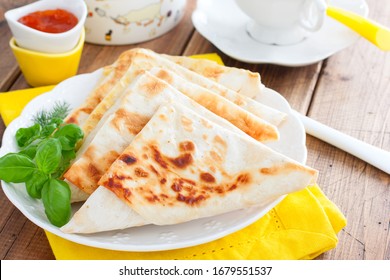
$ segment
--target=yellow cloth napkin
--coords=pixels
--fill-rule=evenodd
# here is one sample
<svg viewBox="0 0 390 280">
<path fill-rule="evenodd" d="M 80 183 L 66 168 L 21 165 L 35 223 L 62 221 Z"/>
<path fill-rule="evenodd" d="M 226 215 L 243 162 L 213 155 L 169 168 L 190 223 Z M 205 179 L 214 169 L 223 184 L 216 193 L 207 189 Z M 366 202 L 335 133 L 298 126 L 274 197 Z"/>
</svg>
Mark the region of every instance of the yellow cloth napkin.
<svg viewBox="0 0 390 280">
<path fill-rule="evenodd" d="M 43 87 L 35 88 L 24 90 L 18 90 L 6 93 L 0 93 L 0 113 L 4 122 L 6 126 L 15 118 L 19 116 L 23 109 L 26 104 L 32 99 L 40 94 L 51 90 L 55 86 L 47 86 Z"/>
<path fill-rule="evenodd" d="M 107 259 L 175 259 L 186 260 L 190 259 L 215 260 L 280 259 L 284 260 L 303 259 L 312 259 L 336 246 L 338 241 L 337 234 L 346 224 L 346 219 L 336 206 L 325 196 L 319 187 L 316 185 L 307 187 L 303 190 L 287 195 L 285 199 L 268 213 L 250 226 L 217 240 L 204 244 L 187 248 L 157 252 L 127 252 L 108 250 L 81 245 L 64 239 L 48 232 L 46 234 L 56 259 Z M 17 115 L 30 98 L 47 91 L 48 87 L 0 94 L 0 113 L 7 124 Z M 208 54 L 196 57 L 210 59 L 221 62 L 220 58 L 215 54 Z"/>
</svg>

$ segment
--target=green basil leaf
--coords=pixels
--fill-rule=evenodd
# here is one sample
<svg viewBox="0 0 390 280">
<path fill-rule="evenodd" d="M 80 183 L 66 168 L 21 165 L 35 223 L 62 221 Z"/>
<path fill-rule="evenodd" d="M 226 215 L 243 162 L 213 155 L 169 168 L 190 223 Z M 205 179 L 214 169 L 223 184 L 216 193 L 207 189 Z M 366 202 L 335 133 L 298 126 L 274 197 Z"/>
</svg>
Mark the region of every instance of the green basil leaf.
<svg viewBox="0 0 390 280">
<path fill-rule="evenodd" d="M 59 136 L 58 139 L 60 141 L 61 145 L 63 151 L 67 151 L 74 150 L 75 148 L 75 144 L 77 144 L 73 141 L 64 136 Z"/>
<path fill-rule="evenodd" d="M 19 147 L 25 147 L 37 138 L 39 137 L 42 127 L 38 124 L 34 124 L 34 125 L 27 128 L 22 128 L 18 129 L 15 136 L 16 138 L 17 143 Z"/>
<path fill-rule="evenodd" d="M 57 172 L 52 173 L 51 177 L 54 178 L 62 178 L 62 177 L 65 172 L 69 167 L 72 160 L 76 158 L 76 154 L 74 150 L 70 150 L 66 151 L 62 151 L 62 160 L 60 164 L 60 165 L 56 171 Z"/>
<path fill-rule="evenodd" d="M 71 194 L 70 189 L 67 183 L 63 181 L 55 179 L 51 179 L 42 187 L 42 201 L 44 205 L 46 214 L 50 222 L 54 225 L 60 227 L 64 225 L 69 221 L 71 214 L 71 207 L 70 200 Z"/>
<path fill-rule="evenodd" d="M 46 174 L 50 174 L 54 172 L 58 167 L 60 163 L 62 158 L 61 151 L 61 145 L 59 140 L 54 138 L 49 139 L 41 142 L 38 147 L 36 152 L 35 161 L 39 169 Z"/>
<path fill-rule="evenodd" d="M 10 153 L 0 158 L 0 179 L 6 182 L 19 183 L 27 181 L 37 169 L 35 164 L 30 158 L 25 155 L 18 154 L 14 153 Z"/>
<path fill-rule="evenodd" d="M 63 119 L 61 118 L 55 117 L 51 119 L 49 123 L 49 124 L 53 124 L 57 126 L 55 127 L 59 127 L 63 122 Z"/>
<path fill-rule="evenodd" d="M 69 162 L 76 158 L 76 152 L 73 150 L 69 150 L 71 151 L 64 151 L 62 152 L 63 160 L 66 163 L 71 163 Z"/>
<path fill-rule="evenodd" d="M 40 199 L 41 197 L 41 191 L 44 185 L 48 180 L 48 176 L 40 171 L 38 169 L 37 171 L 33 173 L 31 178 L 26 181 L 26 189 L 29 195 L 34 198 Z"/>
<path fill-rule="evenodd" d="M 21 154 L 26 156 L 30 158 L 30 159 L 34 159 L 34 158 L 36 154 L 37 149 L 37 145 L 34 143 L 32 143 L 26 147 L 19 152 L 19 154 Z"/>
<path fill-rule="evenodd" d="M 44 126 L 41 132 L 41 136 L 43 137 L 47 137 L 51 135 L 57 128 L 58 126 L 55 124 L 49 124 L 45 126 Z"/>
<path fill-rule="evenodd" d="M 67 138 L 72 142 L 75 144 L 84 137 L 84 134 L 81 128 L 78 126 L 74 124 L 67 124 L 61 127 L 55 132 L 54 137 L 58 137 L 63 136 Z"/>
</svg>

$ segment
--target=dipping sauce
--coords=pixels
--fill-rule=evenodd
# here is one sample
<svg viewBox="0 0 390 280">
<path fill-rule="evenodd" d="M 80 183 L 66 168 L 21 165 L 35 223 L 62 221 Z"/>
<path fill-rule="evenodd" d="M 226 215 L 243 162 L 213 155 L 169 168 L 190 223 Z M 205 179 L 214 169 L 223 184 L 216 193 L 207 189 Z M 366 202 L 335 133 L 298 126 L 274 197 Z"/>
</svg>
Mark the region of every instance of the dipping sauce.
<svg viewBox="0 0 390 280">
<path fill-rule="evenodd" d="M 78 21 L 77 17 L 71 13 L 65 10 L 61 9 L 57 9 L 51 10 L 38 11 L 28 14 L 22 17 L 17 21 L 29 27 L 43 32 L 52 33 L 60 33 L 65 32 L 71 29 L 76 25 L 77 25 Z"/>
</svg>

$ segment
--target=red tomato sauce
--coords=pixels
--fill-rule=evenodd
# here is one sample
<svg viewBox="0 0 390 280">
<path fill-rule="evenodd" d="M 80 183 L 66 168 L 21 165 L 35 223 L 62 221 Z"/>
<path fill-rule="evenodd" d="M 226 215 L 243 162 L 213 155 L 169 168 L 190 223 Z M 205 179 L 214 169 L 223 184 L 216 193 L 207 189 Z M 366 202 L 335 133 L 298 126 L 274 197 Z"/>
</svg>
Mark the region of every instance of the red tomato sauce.
<svg viewBox="0 0 390 280">
<path fill-rule="evenodd" d="M 56 9 L 54 10 L 50 10 L 38 11 L 28 14 L 25 16 L 21 17 L 18 21 L 23 24 L 29 27 L 43 32 L 52 33 L 60 33 L 65 32 L 71 29 L 76 25 L 77 25 L 78 21 L 77 17 L 71 13 L 65 10 L 61 9 Z"/>
</svg>

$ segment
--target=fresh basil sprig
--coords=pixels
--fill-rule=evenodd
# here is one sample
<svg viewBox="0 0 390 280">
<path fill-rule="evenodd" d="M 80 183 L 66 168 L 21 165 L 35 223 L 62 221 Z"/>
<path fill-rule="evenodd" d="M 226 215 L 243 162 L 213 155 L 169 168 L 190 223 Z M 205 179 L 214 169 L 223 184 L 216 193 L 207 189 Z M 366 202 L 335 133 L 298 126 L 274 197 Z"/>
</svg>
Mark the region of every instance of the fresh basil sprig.
<svg viewBox="0 0 390 280">
<path fill-rule="evenodd" d="M 65 111 L 68 111 L 69 106 L 62 104 L 56 104 L 51 112 L 40 111 L 34 119 L 36 122 L 32 126 L 25 128 L 20 128 L 16 133 L 15 137 L 20 150 L 18 153 L 9 153 L 0 158 L 0 180 L 12 183 L 25 183 L 27 192 L 31 197 L 42 200 L 47 217 L 52 224 L 59 227 L 65 225 L 69 220 L 71 215 L 70 196 L 70 189 L 68 184 L 61 180 L 63 174 L 70 165 L 71 160 L 75 158 L 77 144 L 84 136 L 83 132 L 77 125 L 64 123 L 62 118 L 66 116 Z"/>
<path fill-rule="evenodd" d="M 8 182 L 19 183 L 26 182 L 33 174 L 37 170 L 36 165 L 33 160 L 25 155 L 16 153 L 10 153 L 0 158 L 0 176 L 1 180 Z"/>
</svg>

